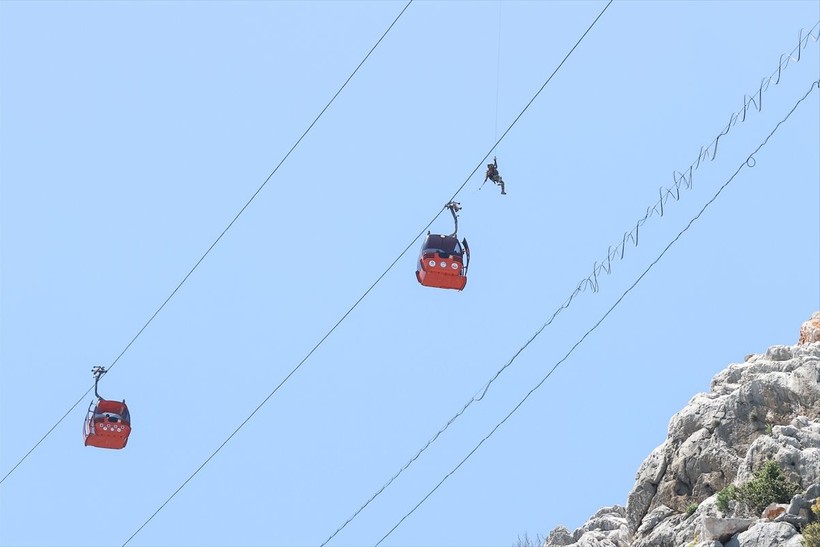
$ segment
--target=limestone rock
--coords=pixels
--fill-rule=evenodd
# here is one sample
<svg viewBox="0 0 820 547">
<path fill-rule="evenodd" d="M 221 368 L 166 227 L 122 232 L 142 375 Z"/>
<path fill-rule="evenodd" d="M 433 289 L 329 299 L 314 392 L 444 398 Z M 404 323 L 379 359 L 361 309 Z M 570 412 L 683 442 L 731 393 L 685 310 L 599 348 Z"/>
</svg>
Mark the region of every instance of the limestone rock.
<svg viewBox="0 0 820 547">
<path fill-rule="evenodd" d="M 754 523 L 758 521 L 755 519 L 729 518 L 703 517 L 701 524 L 701 538 L 705 540 L 716 540 L 720 542 L 724 542 L 728 541 L 734 536 L 739 533 L 747 530 Z"/>
<path fill-rule="evenodd" d="M 544 543 L 544 547 L 550 546 L 551 547 L 561 547 L 571 545 L 575 543 L 575 539 L 566 527 L 562 526 L 559 526 L 550 532 Z"/>
<path fill-rule="evenodd" d="M 544 543 L 544 547 L 630 547 L 630 540 L 626 517 L 626 509 L 622 506 L 616 506 L 606 507 L 599 510 L 583 525 L 570 534 L 565 527 L 559 526 L 550 533 Z"/>
<path fill-rule="evenodd" d="M 776 461 L 788 479 L 804 487 L 820 482 L 820 435 L 817 431 L 820 423 L 809 422 L 807 417 L 797 417 L 787 426 L 773 426 L 771 435 L 762 435 L 750 446 L 744 459 L 738 470 L 737 481 L 744 482 L 752 478 L 754 470 L 760 468 L 764 462 L 770 459 Z"/>
<path fill-rule="evenodd" d="M 820 341 L 820 311 L 814 313 L 810 319 L 801 325 L 798 345 L 807 344 Z"/>
<path fill-rule="evenodd" d="M 737 547 L 797 547 L 803 539 L 798 530 L 805 524 L 816 520 L 809 507 L 820 497 L 820 344 L 809 343 L 797 346 L 771 346 L 765 353 L 749 355 L 743 364 L 731 364 L 713 377 L 709 393 L 696 394 L 685 407 L 670 419 L 666 440 L 640 464 L 625 507 L 617 506 L 603 508 L 572 533 L 560 526 L 549 534 L 543 547 Z M 723 514 L 716 506 L 717 494 L 730 484 L 741 485 L 768 459 L 777 461 L 787 479 L 801 486 L 805 494 L 772 508 L 762 521 L 741 513 L 743 505 L 730 504 L 730 514 Z"/>
<path fill-rule="evenodd" d="M 667 519 L 667 518 L 675 513 L 673 510 L 665 506 L 661 505 L 645 517 L 637 531 L 638 535 L 643 536 L 647 535 L 661 522 Z"/>
<path fill-rule="evenodd" d="M 753 526 L 746 531 L 739 534 L 724 544 L 724 547 L 803 547 L 802 537 L 792 525 L 785 523 L 760 523 Z"/>
</svg>

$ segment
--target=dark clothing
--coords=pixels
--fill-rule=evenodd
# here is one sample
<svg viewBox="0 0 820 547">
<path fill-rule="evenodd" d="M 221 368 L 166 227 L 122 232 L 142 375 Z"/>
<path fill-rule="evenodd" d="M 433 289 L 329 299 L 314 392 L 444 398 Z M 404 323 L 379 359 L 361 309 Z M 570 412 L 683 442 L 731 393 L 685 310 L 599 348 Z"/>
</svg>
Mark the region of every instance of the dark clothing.
<svg viewBox="0 0 820 547">
<path fill-rule="evenodd" d="M 484 181 L 488 179 L 492 180 L 496 185 L 501 178 L 497 169 L 497 164 L 495 160 L 493 164 L 489 164 L 488 163 Z"/>
<path fill-rule="evenodd" d="M 487 165 L 487 170 L 485 176 L 484 182 L 489 179 L 494 182 L 494 184 L 501 186 L 501 195 L 506 194 L 504 182 L 499 173 L 497 167 L 497 162 L 494 157 L 494 162 Z"/>
</svg>

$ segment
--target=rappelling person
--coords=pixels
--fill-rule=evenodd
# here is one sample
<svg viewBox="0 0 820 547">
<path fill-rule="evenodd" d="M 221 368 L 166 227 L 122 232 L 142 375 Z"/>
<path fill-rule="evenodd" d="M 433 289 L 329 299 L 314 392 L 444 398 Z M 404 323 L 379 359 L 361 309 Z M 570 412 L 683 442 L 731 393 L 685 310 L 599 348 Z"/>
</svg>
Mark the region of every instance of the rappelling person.
<svg viewBox="0 0 820 547">
<path fill-rule="evenodd" d="M 488 178 L 495 183 L 494 184 L 501 186 L 501 194 L 506 195 L 504 182 L 498 171 L 496 156 L 492 164 L 487 164 L 487 169 L 484 181 L 485 183 Z"/>
</svg>

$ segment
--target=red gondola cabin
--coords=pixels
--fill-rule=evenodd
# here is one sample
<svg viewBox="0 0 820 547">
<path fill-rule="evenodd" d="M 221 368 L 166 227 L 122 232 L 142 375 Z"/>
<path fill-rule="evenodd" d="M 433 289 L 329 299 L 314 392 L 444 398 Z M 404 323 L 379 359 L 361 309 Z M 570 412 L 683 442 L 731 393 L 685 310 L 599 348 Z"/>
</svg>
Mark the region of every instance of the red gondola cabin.
<svg viewBox="0 0 820 547">
<path fill-rule="evenodd" d="M 416 272 L 416 276 L 420 284 L 424 286 L 448 289 L 463 290 L 467 281 L 467 270 L 469 262 L 469 248 L 465 239 L 462 245 L 455 236 L 428 234 L 422 246 Z"/>
<path fill-rule="evenodd" d="M 102 448 L 121 449 L 126 446 L 131 431 L 130 414 L 128 408 L 124 401 L 120 402 L 110 400 L 100 399 L 95 403 L 91 402 L 84 426 L 84 445 Z"/>
<path fill-rule="evenodd" d="M 103 366 L 95 366 L 92 370 L 95 380 L 94 393 L 97 400 L 91 403 L 84 423 L 83 435 L 85 446 L 91 446 L 110 449 L 121 449 L 126 446 L 131 430 L 130 412 L 124 400 L 121 402 L 103 399 L 98 393 L 98 386 L 99 380 L 107 371 Z"/>
</svg>

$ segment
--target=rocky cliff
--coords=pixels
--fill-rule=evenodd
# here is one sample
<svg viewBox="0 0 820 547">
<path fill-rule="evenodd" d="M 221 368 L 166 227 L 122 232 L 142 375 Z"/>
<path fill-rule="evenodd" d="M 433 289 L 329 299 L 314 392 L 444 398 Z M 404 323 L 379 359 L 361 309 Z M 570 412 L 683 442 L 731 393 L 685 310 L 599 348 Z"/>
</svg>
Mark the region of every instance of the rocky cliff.
<svg viewBox="0 0 820 547">
<path fill-rule="evenodd" d="M 808 524 L 817 520 L 810 507 L 820 496 L 820 311 L 801 327 L 798 345 L 770 347 L 763 355 L 748 355 L 744 363 L 732 364 L 712 379 L 710 392 L 698 394 L 670 420 L 667 438 L 641 464 L 625 505 L 602 508 L 574 532 L 559 526 L 548 535 L 543 547 L 801 547 L 804 543 L 803 532 Z M 785 477 L 799 493 L 784 503 L 773 504 L 760 513 L 740 503 L 719 503 L 719 493 L 732 484 L 736 488 L 748 483 L 769 459 L 775 461 Z"/>
</svg>

